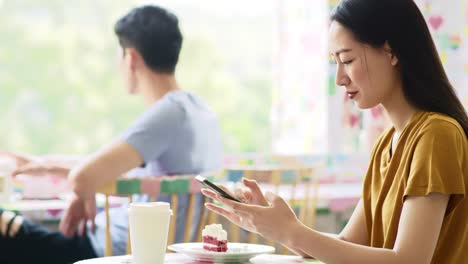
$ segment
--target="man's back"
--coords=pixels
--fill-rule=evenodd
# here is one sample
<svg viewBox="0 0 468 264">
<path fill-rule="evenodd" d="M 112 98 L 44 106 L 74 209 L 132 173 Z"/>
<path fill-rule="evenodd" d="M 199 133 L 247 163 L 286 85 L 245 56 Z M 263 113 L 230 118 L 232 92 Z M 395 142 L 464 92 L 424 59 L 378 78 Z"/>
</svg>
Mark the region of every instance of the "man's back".
<svg viewBox="0 0 468 264">
<path fill-rule="evenodd" d="M 142 167 L 129 172 L 134 176 L 154 176 L 207 173 L 222 169 L 222 156 L 223 152 L 220 129 L 216 116 L 197 96 L 184 91 L 178 90 L 168 93 L 156 102 L 133 124 L 119 137 L 119 140 L 129 143 L 141 156 L 145 163 Z M 111 210 L 112 225 L 111 229 L 113 241 L 114 254 L 124 254 L 125 250 L 128 221 L 126 206 Z M 97 233 L 88 235 L 99 256 L 103 254 L 105 218 L 102 213 L 96 217 Z M 186 206 L 182 198 L 179 207 L 183 212 Z M 146 197 L 138 197 L 138 201 L 145 201 Z"/>
<path fill-rule="evenodd" d="M 223 150 L 219 125 L 215 115 L 196 95 L 180 90 L 169 93 L 155 103 L 121 136 L 121 140 L 130 144 L 138 151 L 149 168 L 152 176 L 183 174 L 191 174 L 214 171 L 221 168 Z"/>
</svg>

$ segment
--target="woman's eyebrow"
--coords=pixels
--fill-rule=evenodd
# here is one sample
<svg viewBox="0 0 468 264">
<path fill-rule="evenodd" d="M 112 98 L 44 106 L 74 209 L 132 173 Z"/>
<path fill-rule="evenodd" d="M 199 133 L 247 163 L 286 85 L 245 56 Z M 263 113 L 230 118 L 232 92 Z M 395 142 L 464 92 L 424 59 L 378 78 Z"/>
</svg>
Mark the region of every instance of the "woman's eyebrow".
<svg viewBox="0 0 468 264">
<path fill-rule="evenodd" d="M 342 53 L 344 53 L 352 51 L 352 50 L 348 48 L 344 48 L 342 49 L 341 49 L 337 51 L 335 53 L 331 53 L 333 54 L 331 55 L 338 56 Z"/>
</svg>

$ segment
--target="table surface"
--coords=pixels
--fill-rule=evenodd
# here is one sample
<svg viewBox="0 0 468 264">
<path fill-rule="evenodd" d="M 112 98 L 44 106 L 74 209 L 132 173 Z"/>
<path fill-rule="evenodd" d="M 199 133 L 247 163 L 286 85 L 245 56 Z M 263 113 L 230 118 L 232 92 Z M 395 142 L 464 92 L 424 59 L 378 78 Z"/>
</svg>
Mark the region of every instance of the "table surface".
<svg viewBox="0 0 468 264">
<path fill-rule="evenodd" d="M 249 262 L 244 264 L 311 264 L 318 264 L 323 262 L 315 260 L 305 260 L 298 256 L 284 255 L 268 254 L 264 254 L 253 258 Z M 76 264 L 132 264 L 133 262 L 131 256 L 127 255 L 128 256 L 123 256 L 107 257 L 85 260 L 74 263 Z M 198 261 L 194 260 L 183 254 L 177 253 L 169 253 L 165 255 L 165 260 L 164 264 L 209 264 L 213 262 Z"/>
</svg>

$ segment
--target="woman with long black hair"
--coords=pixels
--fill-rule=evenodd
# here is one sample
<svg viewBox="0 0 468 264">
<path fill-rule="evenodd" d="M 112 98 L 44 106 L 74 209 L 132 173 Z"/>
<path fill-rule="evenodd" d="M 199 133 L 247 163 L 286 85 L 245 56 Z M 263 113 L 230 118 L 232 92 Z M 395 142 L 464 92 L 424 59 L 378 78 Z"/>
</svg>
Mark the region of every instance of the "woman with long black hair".
<svg viewBox="0 0 468 264">
<path fill-rule="evenodd" d="M 246 203 L 237 203 L 226 199 L 208 190 L 204 190 L 204 194 L 223 203 L 223 207 L 207 204 L 208 208 L 222 215 L 244 228 L 281 243 L 299 254 L 313 257 L 328 263 L 465 263 L 468 259 L 468 201 L 466 197 L 468 186 L 468 116 L 445 73 L 426 23 L 419 9 L 412 0 L 342 0 L 332 13 L 330 31 L 330 51 L 337 64 L 336 84 L 344 87 L 348 96 L 363 110 L 382 104 L 394 126 L 382 134 L 375 144 L 367 173 L 364 180 L 362 197 L 345 229 L 338 235 L 320 233 L 303 225 L 283 199 L 271 193 L 263 195 L 256 182 L 243 179 L 248 190 L 238 197 Z"/>
</svg>

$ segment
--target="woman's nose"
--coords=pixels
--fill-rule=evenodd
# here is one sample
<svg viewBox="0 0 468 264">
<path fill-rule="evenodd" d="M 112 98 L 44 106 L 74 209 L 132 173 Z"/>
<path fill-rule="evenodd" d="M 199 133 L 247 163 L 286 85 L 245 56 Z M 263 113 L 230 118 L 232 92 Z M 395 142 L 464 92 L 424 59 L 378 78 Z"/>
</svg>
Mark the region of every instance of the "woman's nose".
<svg viewBox="0 0 468 264">
<path fill-rule="evenodd" d="M 339 63 L 337 67 L 336 78 L 336 85 L 339 86 L 344 86 L 348 85 L 350 81 L 349 77 L 345 74 L 342 68 L 343 66 L 340 64 Z"/>
</svg>

